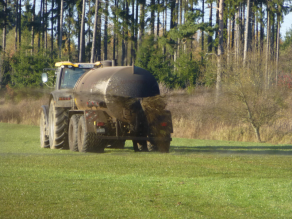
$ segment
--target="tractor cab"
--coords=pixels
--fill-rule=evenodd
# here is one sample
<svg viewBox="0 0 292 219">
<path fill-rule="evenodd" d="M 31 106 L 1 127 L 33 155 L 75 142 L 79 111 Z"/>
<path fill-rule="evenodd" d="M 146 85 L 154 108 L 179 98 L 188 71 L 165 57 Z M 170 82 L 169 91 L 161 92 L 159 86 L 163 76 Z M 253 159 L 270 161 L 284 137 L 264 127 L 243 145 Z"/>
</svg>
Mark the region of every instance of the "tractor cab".
<svg viewBox="0 0 292 219">
<path fill-rule="evenodd" d="M 55 76 L 49 76 L 49 74 L 47 73 L 42 73 L 42 82 L 48 86 L 50 87 L 47 83 L 51 82 L 52 84 L 56 86 L 55 88 L 56 90 L 67 89 L 73 89 L 77 81 L 81 76 L 82 75 L 92 69 L 98 68 L 104 65 L 100 62 L 90 63 L 74 63 L 67 61 L 59 62 L 55 63 L 55 68 L 51 69 L 51 68 L 44 69 L 44 71 L 48 71 L 50 70 L 55 72 Z M 53 78 L 52 82 L 48 79 L 52 77 L 54 77 Z"/>
</svg>

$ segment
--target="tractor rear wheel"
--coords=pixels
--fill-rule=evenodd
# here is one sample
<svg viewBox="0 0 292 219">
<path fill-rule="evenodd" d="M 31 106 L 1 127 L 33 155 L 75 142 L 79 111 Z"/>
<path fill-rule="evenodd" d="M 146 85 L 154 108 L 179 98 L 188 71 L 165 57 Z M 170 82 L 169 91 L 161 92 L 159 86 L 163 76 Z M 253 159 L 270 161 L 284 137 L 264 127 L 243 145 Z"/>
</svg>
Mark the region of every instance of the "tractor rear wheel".
<svg viewBox="0 0 292 219">
<path fill-rule="evenodd" d="M 60 107 L 55 107 L 54 100 L 52 99 L 50 104 L 49 113 L 49 136 L 50 148 L 53 149 L 60 149 L 60 148 L 64 149 L 68 149 L 68 121 L 68 110 L 64 108 Z"/>
<path fill-rule="evenodd" d="M 86 122 L 84 116 L 82 115 L 79 120 L 78 125 L 78 148 L 79 152 L 96 152 L 100 153 L 104 152 L 105 144 L 105 143 L 102 139 L 98 139 L 97 136 L 97 134 L 92 132 L 87 132 Z"/>
</svg>

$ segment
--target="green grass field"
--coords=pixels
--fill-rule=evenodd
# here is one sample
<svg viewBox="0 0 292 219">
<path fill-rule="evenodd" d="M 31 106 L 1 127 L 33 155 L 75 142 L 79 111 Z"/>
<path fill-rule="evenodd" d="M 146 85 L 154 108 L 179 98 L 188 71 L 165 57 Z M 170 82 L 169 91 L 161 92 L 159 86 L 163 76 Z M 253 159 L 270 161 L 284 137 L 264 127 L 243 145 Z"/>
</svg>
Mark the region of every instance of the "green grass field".
<svg viewBox="0 0 292 219">
<path fill-rule="evenodd" d="M 122 150 L 105 150 L 104 154 L 71 152 L 64 150 L 40 149 L 39 144 L 39 128 L 35 126 L 16 125 L 0 123 L 0 218 L 246 218 L 292 218 L 292 145 L 276 145 L 240 142 L 230 142 L 181 139 L 172 139 L 170 154 L 161 154 L 156 152 L 146 153 L 135 153 L 132 148 L 131 142 L 127 142 L 126 149 Z"/>
</svg>

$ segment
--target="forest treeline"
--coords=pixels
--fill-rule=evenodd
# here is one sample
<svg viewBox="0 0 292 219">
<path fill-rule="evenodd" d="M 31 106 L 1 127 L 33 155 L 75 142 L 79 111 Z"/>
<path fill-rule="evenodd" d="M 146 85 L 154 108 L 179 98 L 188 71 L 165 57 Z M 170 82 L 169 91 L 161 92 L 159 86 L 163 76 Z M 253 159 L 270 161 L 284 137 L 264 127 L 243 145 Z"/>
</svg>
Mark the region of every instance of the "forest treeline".
<svg viewBox="0 0 292 219">
<path fill-rule="evenodd" d="M 29 86 L 40 86 L 40 74 L 44 68 L 53 68 L 55 61 L 68 60 L 75 62 L 94 62 L 100 60 L 109 60 L 115 59 L 119 65 L 135 65 L 148 69 L 159 81 L 170 87 L 185 87 L 199 85 L 216 86 L 219 91 L 222 81 L 226 80 L 226 69 L 237 69 L 246 67 L 256 56 L 259 65 L 264 67 L 263 74 L 263 80 L 268 85 L 279 79 L 279 63 L 280 51 L 284 51 L 291 46 L 292 32 L 288 30 L 285 40 L 281 42 L 280 31 L 283 16 L 290 12 L 290 1 L 278 0 L 135 0 L 39 0 L 0 0 L 0 37 L 1 41 L 0 48 L 1 52 L 0 67 L 0 83 L 3 87 L 8 84 L 16 87 Z"/>
</svg>

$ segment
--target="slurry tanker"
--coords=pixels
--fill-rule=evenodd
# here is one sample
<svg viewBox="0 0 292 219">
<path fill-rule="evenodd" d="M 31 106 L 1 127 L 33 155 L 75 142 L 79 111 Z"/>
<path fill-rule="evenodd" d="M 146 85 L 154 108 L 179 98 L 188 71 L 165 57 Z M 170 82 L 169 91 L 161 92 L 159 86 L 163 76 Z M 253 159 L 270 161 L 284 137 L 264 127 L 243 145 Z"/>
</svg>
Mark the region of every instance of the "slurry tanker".
<svg viewBox="0 0 292 219">
<path fill-rule="evenodd" d="M 134 151 L 147 151 L 156 150 L 162 152 L 169 152 L 170 142 L 172 140 L 170 136 L 173 131 L 172 124 L 171 113 L 164 109 L 166 105 L 164 99 L 160 94 L 159 87 L 155 79 L 150 72 L 142 68 L 134 66 L 115 66 L 114 61 L 101 61 L 103 62 L 89 63 L 56 62 L 55 67 L 54 85 L 55 89 L 50 93 L 49 104 L 42 106 L 40 121 L 40 139 L 42 148 L 61 149 L 70 149 L 71 151 L 88 152 L 103 152 L 105 148 L 124 148 L 125 140 L 132 140 Z M 48 83 L 48 74 L 43 72 L 42 77 L 43 83 Z"/>
</svg>

